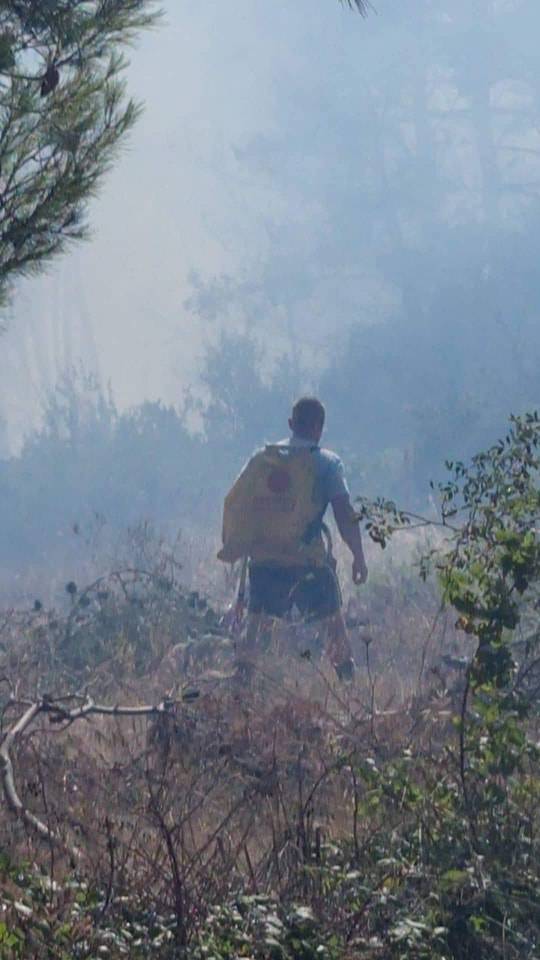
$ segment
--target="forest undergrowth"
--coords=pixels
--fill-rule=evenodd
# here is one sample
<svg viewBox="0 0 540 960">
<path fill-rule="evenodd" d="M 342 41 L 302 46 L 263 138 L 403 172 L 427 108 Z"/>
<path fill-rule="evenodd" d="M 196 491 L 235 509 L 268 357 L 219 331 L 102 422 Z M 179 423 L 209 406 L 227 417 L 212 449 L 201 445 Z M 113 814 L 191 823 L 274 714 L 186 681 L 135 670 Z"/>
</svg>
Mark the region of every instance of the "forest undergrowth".
<svg viewBox="0 0 540 960">
<path fill-rule="evenodd" d="M 341 686 L 302 625 L 293 627 L 260 656 L 252 685 L 240 685 L 233 673 L 234 643 L 223 625 L 222 614 L 203 594 L 182 588 L 182 573 L 165 548 L 155 551 L 150 567 L 121 567 L 87 587 L 68 582 L 64 609 L 5 610 L 0 625 L 0 769 L 4 801 L 0 814 L 0 958 L 126 957 L 309 960 L 313 958 L 534 958 L 540 956 L 539 779 L 537 592 L 539 557 L 532 516 L 537 513 L 536 466 L 537 421 L 515 421 L 508 437 L 439 491 L 445 529 L 422 554 L 421 577 L 405 558 L 378 566 L 364 592 L 346 598 L 346 613 L 359 671 L 353 684 Z M 387 502 L 361 503 L 361 515 L 374 542 L 384 544 L 400 529 L 423 524 Z"/>
</svg>

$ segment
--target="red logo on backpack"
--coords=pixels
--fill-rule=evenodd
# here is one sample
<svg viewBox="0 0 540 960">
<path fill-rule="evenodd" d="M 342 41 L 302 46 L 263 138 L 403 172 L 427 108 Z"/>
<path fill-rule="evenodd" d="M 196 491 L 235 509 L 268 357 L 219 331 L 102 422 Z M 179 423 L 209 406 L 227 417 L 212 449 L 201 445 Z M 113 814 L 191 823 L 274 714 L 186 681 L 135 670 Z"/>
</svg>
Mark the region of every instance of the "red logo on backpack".
<svg viewBox="0 0 540 960">
<path fill-rule="evenodd" d="M 267 487 L 273 494 L 282 495 L 288 492 L 291 487 L 291 479 L 289 473 L 286 469 L 276 468 L 269 473 L 267 480 Z"/>
</svg>

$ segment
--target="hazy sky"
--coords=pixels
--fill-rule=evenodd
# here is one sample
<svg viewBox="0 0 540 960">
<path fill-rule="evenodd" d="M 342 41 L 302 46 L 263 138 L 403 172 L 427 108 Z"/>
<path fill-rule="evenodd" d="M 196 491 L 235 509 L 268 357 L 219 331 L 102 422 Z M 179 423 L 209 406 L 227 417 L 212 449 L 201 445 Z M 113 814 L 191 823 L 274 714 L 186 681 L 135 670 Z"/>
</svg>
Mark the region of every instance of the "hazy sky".
<svg viewBox="0 0 540 960">
<path fill-rule="evenodd" d="M 48 270 L 48 276 L 22 284 L 16 294 L 9 331 L 3 338 L 0 371 L 4 384 L 4 408 L 14 429 L 26 420 L 28 410 L 64 355 L 76 362 L 81 354 L 86 365 L 92 367 L 96 356 L 103 381 L 110 381 L 120 406 L 149 397 L 176 400 L 180 384 L 192 375 L 203 333 L 183 304 L 189 292 L 188 277 L 192 270 L 203 276 L 243 270 L 263 256 L 269 242 L 266 224 L 279 214 L 283 199 L 272 188 L 269 176 L 257 178 L 238 159 L 238 152 L 259 137 L 272 136 L 298 96 L 300 101 L 311 76 L 331 67 L 334 89 L 343 63 L 361 57 L 368 24 L 333 0 L 268 3 L 264 0 L 169 0 L 161 27 L 142 37 L 132 56 L 128 78 L 131 93 L 146 104 L 144 115 L 90 210 L 92 241 L 68 254 Z"/>
</svg>

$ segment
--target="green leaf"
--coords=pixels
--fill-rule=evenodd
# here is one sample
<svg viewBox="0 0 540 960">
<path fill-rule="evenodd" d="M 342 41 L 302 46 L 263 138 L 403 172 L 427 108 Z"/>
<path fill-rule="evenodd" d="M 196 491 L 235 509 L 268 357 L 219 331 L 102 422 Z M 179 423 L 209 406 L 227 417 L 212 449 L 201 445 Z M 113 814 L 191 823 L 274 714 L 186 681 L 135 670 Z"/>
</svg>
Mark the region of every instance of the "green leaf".
<svg viewBox="0 0 540 960">
<path fill-rule="evenodd" d="M 450 869 L 441 876 L 441 886 L 448 891 L 458 889 L 466 885 L 470 881 L 470 877 L 467 871 L 458 869 Z"/>
</svg>

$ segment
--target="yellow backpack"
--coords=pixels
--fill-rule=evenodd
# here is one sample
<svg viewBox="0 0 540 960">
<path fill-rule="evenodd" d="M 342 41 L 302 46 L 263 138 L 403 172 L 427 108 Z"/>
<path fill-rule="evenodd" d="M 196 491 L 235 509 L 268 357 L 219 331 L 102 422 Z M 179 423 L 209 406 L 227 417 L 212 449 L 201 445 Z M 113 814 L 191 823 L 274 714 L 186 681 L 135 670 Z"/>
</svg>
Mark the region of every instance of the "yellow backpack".
<svg viewBox="0 0 540 960">
<path fill-rule="evenodd" d="M 324 564 L 326 556 L 320 523 L 325 505 L 317 491 L 315 459 L 313 449 L 274 445 L 266 447 L 251 459 L 225 499 L 223 519 L 223 548 L 218 555 L 224 562 L 234 562 L 245 555 L 255 562 L 273 562 L 286 565 Z"/>
</svg>

